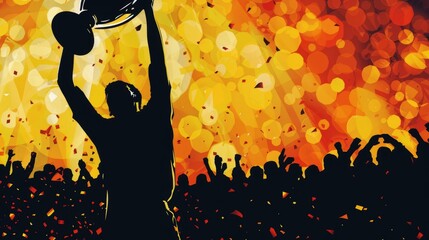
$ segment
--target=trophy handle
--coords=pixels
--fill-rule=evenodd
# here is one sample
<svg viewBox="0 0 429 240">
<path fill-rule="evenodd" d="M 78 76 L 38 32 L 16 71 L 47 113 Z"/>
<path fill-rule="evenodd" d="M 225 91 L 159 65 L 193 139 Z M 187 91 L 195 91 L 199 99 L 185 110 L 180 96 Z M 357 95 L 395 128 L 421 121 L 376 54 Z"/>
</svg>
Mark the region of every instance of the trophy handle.
<svg viewBox="0 0 429 240">
<path fill-rule="evenodd" d="M 85 10 L 78 14 L 73 12 L 65 11 L 61 12 L 54 16 L 51 27 L 54 35 L 57 40 L 59 44 L 65 48 L 70 49 L 74 54 L 79 55 L 84 55 L 88 53 L 92 50 L 94 43 L 94 37 L 92 29 L 96 21 L 95 17 Z"/>
</svg>

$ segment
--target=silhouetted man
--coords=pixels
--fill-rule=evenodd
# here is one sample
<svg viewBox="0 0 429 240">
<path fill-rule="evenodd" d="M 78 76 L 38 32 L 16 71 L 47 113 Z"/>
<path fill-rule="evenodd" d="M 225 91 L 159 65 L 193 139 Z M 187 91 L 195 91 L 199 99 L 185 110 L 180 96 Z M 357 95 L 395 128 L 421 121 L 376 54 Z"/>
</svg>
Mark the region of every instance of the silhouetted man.
<svg viewBox="0 0 429 240">
<path fill-rule="evenodd" d="M 167 204 L 171 197 L 174 189 L 174 174 L 173 133 L 171 124 L 172 116 L 172 108 L 170 96 L 171 87 L 168 80 L 164 58 L 163 48 L 158 27 L 155 20 L 151 1 L 145 1 L 144 7 L 147 24 L 147 36 L 151 62 L 149 68 L 149 77 L 151 89 L 151 97 L 147 105 L 141 108 L 141 94 L 133 85 L 120 80 L 110 83 L 105 90 L 107 102 L 112 117 L 107 119 L 98 114 L 84 94 L 73 82 L 73 65 L 74 55 L 70 49 L 63 50 L 59 71 L 58 83 L 73 113 L 73 117 L 80 125 L 93 142 L 98 150 L 101 162 L 99 167 L 107 187 L 107 208 L 106 223 L 103 229 L 104 239 L 145 239 L 147 235 L 160 240 L 179 239 L 176 221 Z"/>
</svg>

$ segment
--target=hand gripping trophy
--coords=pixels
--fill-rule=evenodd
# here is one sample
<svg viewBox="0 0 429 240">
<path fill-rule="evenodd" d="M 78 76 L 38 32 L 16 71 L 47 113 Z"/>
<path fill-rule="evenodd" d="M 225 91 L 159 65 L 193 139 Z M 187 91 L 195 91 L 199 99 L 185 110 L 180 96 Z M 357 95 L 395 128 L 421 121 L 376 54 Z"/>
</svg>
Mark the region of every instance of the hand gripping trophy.
<svg viewBox="0 0 429 240">
<path fill-rule="evenodd" d="M 175 188 L 172 119 L 173 113 L 170 94 L 171 86 L 168 80 L 161 37 L 155 18 L 151 0 L 82 0 L 80 13 L 66 11 L 58 13 L 53 19 L 51 28 L 55 37 L 63 48 L 58 74 L 58 84 L 73 114 L 73 117 L 95 145 L 100 158 L 99 175 L 107 190 L 105 195 L 107 207 L 102 233 L 102 240 L 119 239 L 143 239 L 150 235 L 153 239 L 168 240 L 180 240 L 176 219 L 168 204 Z M 105 87 L 106 99 L 110 114 L 109 118 L 102 117 L 96 110 L 80 88 L 74 84 L 73 77 L 74 56 L 88 54 L 94 46 L 93 28 L 99 29 L 115 27 L 130 21 L 144 10 L 147 27 L 147 39 L 149 48 L 150 62 L 148 73 L 151 94 L 149 100 L 144 107 L 141 107 L 142 96 L 139 90 L 127 81 L 119 80 L 110 83 Z M 82 211 L 91 211 L 91 209 L 83 209 Z"/>
</svg>

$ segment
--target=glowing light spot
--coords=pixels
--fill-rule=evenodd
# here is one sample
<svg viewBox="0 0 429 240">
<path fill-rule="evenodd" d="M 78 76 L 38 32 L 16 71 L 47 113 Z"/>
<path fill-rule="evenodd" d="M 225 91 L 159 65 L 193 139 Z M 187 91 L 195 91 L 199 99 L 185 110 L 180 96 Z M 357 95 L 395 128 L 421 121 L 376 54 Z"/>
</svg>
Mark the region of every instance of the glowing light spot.
<svg viewBox="0 0 429 240">
<path fill-rule="evenodd" d="M 15 25 L 11 27 L 10 26 L 9 32 L 9 36 L 10 36 L 12 40 L 17 41 L 21 41 L 25 36 L 25 29 L 20 25 Z"/>
<path fill-rule="evenodd" d="M 187 20 L 179 24 L 178 29 L 178 34 L 187 41 L 191 43 L 197 44 L 200 41 L 203 36 L 202 28 L 198 22 L 190 20 Z"/>
<path fill-rule="evenodd" d="M 396 99 L 399 103 L 399 101 L 403 101 L 405 96 L 406 95 L 402 92 L 397 92 L 395 95 L 395 101 Z"/>
<path fill-rule="evenodd" d="M 43 84 L 45 81 L 37 69 L 32 69 L 28 74 L 27 80 L 33 87 L 37 87 Z"/>
<path fill-rule="evenodd" d="M 305 136 L 306 141 L 311 144 L 315 144 L 319 143 L 322 137 L 322 134 L 319 129 L 312 127 L 314 128 L 311 128 L 307 129 Z"/>
<path fill-rule="evenodd" d="M 288 57 L 290 54 L 290 53 L 284 50 L 280 50 L 275 53 L 272 60 L 274 66 L 279 70 L 284 71 L 289 69 L 290 68 L 287 62 Z"/>
<path fill-rule="evenodd" d="M 298 70 L 302 68 L 304 64 L 304 60 L 301 54 L 297 53 L 292 53 L 286 56 L 286 63 L 288 67 L 289 68 L 293 70 Z"/>
<path fill-rule="evenodd" d="M 202 124 L 199 120 L 199 118 L 191 115 L 187 115 L 180 120 L 178 128 L 180 134 L 185 138 L 189 139 L 193 139 L 197 137 L 201 132 L 202 128 Z"/>
<path fill-rule="evenodd" d="M 371 135 L 373 131 L 373 125 L 371 119 L 367 116 L 354 115 L 348 120 L 347 125 L 347 131 L 351 137 L 355 138 L 357 137 L 363 139 L 368 139 Z"/>
<path fill-rule="evenodd" d="M 11 50 L 8 44 L 3 44 L 0 48 L 0 57 L 6 58 L 4 57 L 6 57 L 10 54 L 10 50 Z"/>
<path fill-rule="evenodd" d="M 293 105 L 296 101 L 296 97 L 291 93 L 287 93 L 286 95 L 285 93 L 283 100 L 285 103 L 285 104 L 289 105 Z"/>
<path fill-rule="evenodd" d="M 16 112 L 14 112 L 10 110 L 6 110 L 2 115 L 1 118 L 1 122 L 4 127 L 9 128 L 14 128 L 16 125 L 17 120 L 17 116 Z"/>
<path fill-rule="evenodd" d="M 206 129 L 202 129 L 200 133 L 197 137 L 193 138 L 190 140 L 192 148 L 196 151 L 200 153 L 208 152 L 214 140 L 214 136 L 213 135 L 210 131 Z"/>
<path fill-rule="evenodd" d="M 47 58 L 50 54 L 52 49 L 51 48 L 51 44 L 46 39 L 40 38 L 36 38 L 38 39 L 33 40 L 31 44 L 29 49 L 31 56 L 37 59 L 43 59 Z"/>
<path fill-rule="evenodd" d="M 286 26 L 286 22 L 284 18 L 279 16 L 273 16 L 269 21 L 268 25 L 271 32 L 275 33 L 281 28 L 285 26 Z"/>
<path fill-rule="evenodd" d="M 413 32 L 408 29 L 404 29 L 400 31 L 398 35 L 398 39 L 402 44 L 407 45 L 412 44 L 414 40 L 414 36 Z"/>
<path fill-rule="evenodd" d="M 244 58 L 243 65 L 244 65 L 249 68 L 260 68 L 265 62 L 265 60 L 260 49 L 258 45 L 254 44 L 244 46 L 239 54 Z"/>
<path fill-rule="evenodd" d="M 20 62 L 24 61 L 27 55 L 26 51 L 21 47 L 19 48 L 18 48 L 12 52 L 12 57 L 15 61 L 19 61 Z"/>
<path fill-rule="evenodd" d="M 261 73 L 263 74 L 258 75 L 255 80 L 258 84 L 258 85 L 262 85 L 260 89 L 267 92 L 273 90 L 275 85 L 275 79 L 271 74 L 267 73 Z"/>
<path fill-rule="evenodd" d="M 205 38 L 200 41 L 199 46 L 200 50 L 205 53 L 208 53 L 213 50 L 214 46 L 214 45 L 213 41 L 207 38 Z"/>
<path fill-rule="evenodd" d="M 367 65 L 362 71 L 362 79 L 366 82 L 370 84 L 376 83 L 379 80 L 380 74 L 381 76 L 380 72 L 377 67 L 376 67 L 372 65 Z"/>
<path fill-rule="evenodd" d="M 415 69 L 423 70 L 426 69 L 427 66 L 424 58 L 423 55 L 417 52 L 410 52 L 404 59 L 405 63 L 409 66 Z"/>
<path fill-rule="evenodd" d="M 316 96 L 319 102 L 325 105 L 327 105 L 331 104 L 336 100 L 337 96 L 337 92 L 333 91 L 330 85 L 331 84 L 323 84 L 317 88 L 316 92 Z"/>
<path fill-rule="evenodd" d="M 48 115 L 47 119 L 47 123 L 51 125 L 54 125 L 58 123 L 58 116 L 55 114 L 51 114 L 49 115 Z"/>
<path fill-rule="evenodd" d="M 67 101 L 66 100 L 62 94 L 61 90 L 57 87 L 52 89 L 46 94 L 45 99 L 45 105 L 48 111 L 53 114 L 60 114 L 66 111 L 68 107 Z"/>
<path fill-rule="evenodd" d="M 339 93 L 343 91 L 345 87 L 345 83 L 344 80 L 338 77 L 337 77 L 333 79 L 332 80 L 330 84 L 331 88 L 334 92 Z"/>
<path fill-rule="evenodd" d="M 320 79 L 319 75 L 310 72 L 305 74 L 304 74 L 303 78 L 302 76 L 301 84 L 305 90 L 305 91 L 310 92 L 316 92 L 316 91 L 320 84 Z"/>
<path fill-rule="evenodd" d="M 275 139 L 280 137 L 282 130 L 281 124 L 278 121 L 270 119 L 270 120 L 265 121 L 262 126 L 262 129 L 261 129 L 265 138 L 271 140 Z"/>
<path fill-rule="evenodd" d="M 21 62 L 17 61 L 13 61 L 9 63 L 8 68 L 10 76 L 17 77 L 21 76 L 23 74 L 24 70 L 24 66 Z"/>
<path fill-rule="evenodd" d="M 387 119 L 387 124 L 390 128 L 394 129 L 398 129 L 396 128 L 400 127 L 401 123 L 401 118 L 399 116 L 395 115 L 390 115 Z"/>
<path fill-rule="evenodd" d="M 277 32 L 276 32 L 274 40 L 276 45 L 279 49 L 285 50 L 289 52 L 295 52 L 299 47 L 301 43 L 301 38 L 300 34 L 297 29 L 287 26 L 280 28 Z"/>
<path fill-rule="evenodd" d="M 402 102 L 400 106 L 400 113 L 403 117 L 407 119 L 411 119 L 415 118 L 418 114 L 419 112 L 419 106 L 415 101 L 411 100 L 407 100 L 403 102 Z"/>
<path fill-rule="evenodd" d="M 207 108 L 205 108 L 201 110 L 199 114 L 201 121 L 203 125 L 210 126 L 214 124 L 218 121 L 219 115 L 217 110 L 211 107 Z"/>
<path fill-rule="evenodd" d="M 330 125 L 329 121 L 326 119 L 322 119 L 318 122 L 318 126 L 321 130 L 325 130 L 329 129 Z"/>
<path fill-rule="evenodd" d="M 1 37 L 6 34 L 8 33 L 9 29 L 9 25 L 7 21 L 5 19 L 1 18 L 0 19 L 0 37 Z"/>
<path fill-rule="evenodd" d="M 237 44 L 237 39 L 235 35 L 230 31 L 223 31 L 218 34 L 216 38 L 216 46 L 222 51 L 227 52 L 231 51 L 235 49 Z"/>
</svg>

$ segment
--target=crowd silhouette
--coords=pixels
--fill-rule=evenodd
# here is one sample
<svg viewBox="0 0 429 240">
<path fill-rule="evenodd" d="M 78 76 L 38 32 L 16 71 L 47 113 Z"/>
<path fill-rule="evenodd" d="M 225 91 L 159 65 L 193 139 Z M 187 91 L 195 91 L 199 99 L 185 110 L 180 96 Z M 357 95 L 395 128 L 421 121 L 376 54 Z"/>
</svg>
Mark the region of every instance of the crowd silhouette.
<svg viewBox="0 0 429 240">
<path fill-rule="evenodd" d="M 235 240 L 304 239 L 342 239 L 390 240 L 403 239 L 427 239 L 428 232 L 427 205 L 429 141 L 424 140 L 417 129 L 410 129 L 409 133 L 417 142 L 416 155 L 412 154 L 403 144 L 388 134 L 373 135 L 364 146 L 359 138 L 354 139 L 347 149 L 339 143 L 334 144 L 337 154 L 326 154 L 323 159 L 323 169 L 313 165 L 304 168 L 282 149 L 277 159 L 266 162 L 263 166 L 252 166 L 247 177 L 241 166 L 241 154 L 235 154 L 235 165 L 230 178 L 224 174 L 227 167 L 220 155 L 215 156 L 215 169 L 211 169 L 207 157 L 202 160 L 206 166 L 207 174 L 202 173 L 197 176 L 195 184 L 190 184 L 187 174 L 178 175 L 175 191 L 169 205 L 176 215 L 181 239 L 204 240 L 231 239 Z M 10 148 L 6 164 L 0 166 L 0 235 L 5 239 L 101 239 L 106 204 L 102 196 L 105 190 L 102 177 L 93 178 L 89 173 L 83 160 L 79 161 L 79 176 L 75 182 L 71 169 L 45 164 L 42 170 L 37 171 L 30 177 L 37 157 L 35 152 L 31 152 L 29 164 L 24 168 L 20 160 L 14 160 L 15 152 Z M 425 128 L 429 132 L 429 122 Z M 145 207 L 142 200 L 141 207 Z"/>
</svg>

